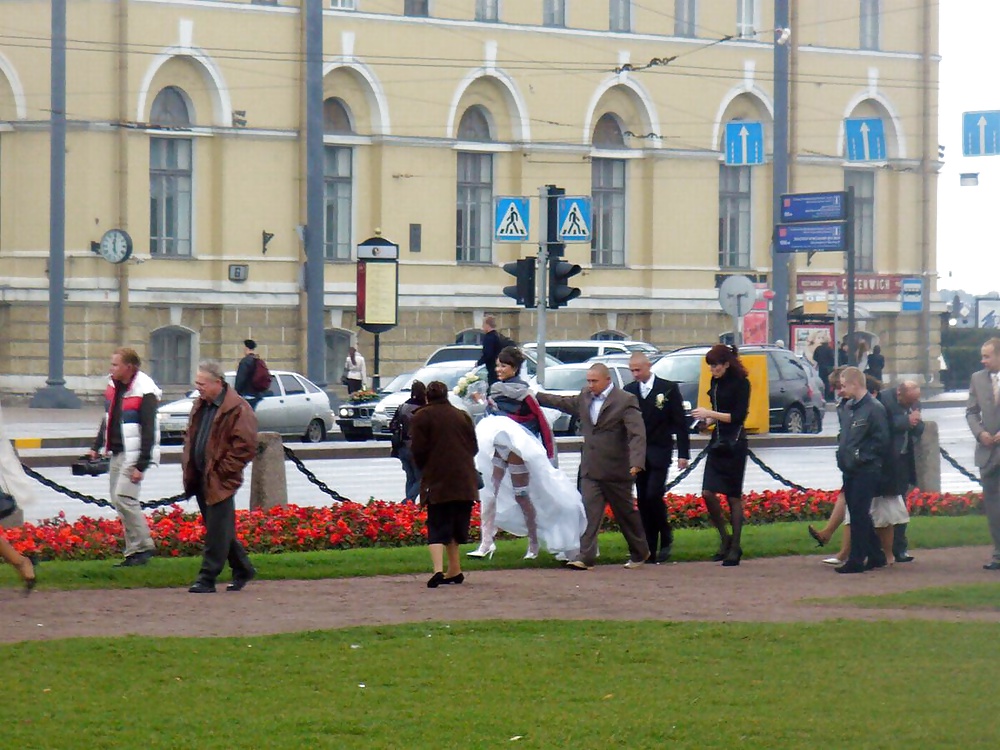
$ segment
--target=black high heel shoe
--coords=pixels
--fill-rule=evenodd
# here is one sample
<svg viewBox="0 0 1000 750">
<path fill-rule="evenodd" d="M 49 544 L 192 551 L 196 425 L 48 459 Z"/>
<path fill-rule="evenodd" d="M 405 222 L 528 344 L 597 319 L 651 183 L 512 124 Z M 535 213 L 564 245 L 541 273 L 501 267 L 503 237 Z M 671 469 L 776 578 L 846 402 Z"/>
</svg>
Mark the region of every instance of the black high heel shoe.
<svg viewBox="0 0 1000 750">
<path fill-rule="evenodd" d="M 729 553 L 732 540 L 731 536 L 723 539 L 717 552 L 713 555 L 711 559 L 716 562 L 723 561 Z"/>
<path fill-rule="evenodd" d="M 826 543 L 821 536 L 811 524 L 807 528 L 808 532 L 813 539 L 817 542 L 817 547 L 822 547 L 826 545 Z"/>
<path fill-rule="evenodd" d="M 734 546 L 736 547 L 731 547 L 729 551 L 722 562 L 722 566 L 729 567 L 739 566 L 742 555 L 742 550 L 740 546 Z"/>
<path fill-rule="evenodd" d="M 431 578 L 427 582 L 427 588 L 436 588 L 443 583 L 446 582 L 443 572 L 435 572 Z"/>
</svg>

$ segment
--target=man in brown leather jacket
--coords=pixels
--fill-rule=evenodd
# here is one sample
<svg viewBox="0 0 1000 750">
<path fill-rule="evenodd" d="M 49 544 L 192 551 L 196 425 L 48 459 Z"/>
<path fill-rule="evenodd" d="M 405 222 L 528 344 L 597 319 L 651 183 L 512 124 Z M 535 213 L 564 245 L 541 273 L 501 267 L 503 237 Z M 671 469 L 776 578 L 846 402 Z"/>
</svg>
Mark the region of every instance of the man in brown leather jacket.
<svg viewBox="0 0 1000 750">
<path fill-rule="evenodd" d="M 257 573 L 236 536 L 234 495 L 243 482 L 244 469 L 257 453 L 257 421 L 252 407 L 226 383 L 222 369 L 218 362 L 207 360 L 199 364 L 195 385 L 199 395 L 192 408 L 185 437 L 182 461 L 184 491 L 188 496 L 195 495 L 202 515 L 206 531 L 202 566 L 197 580 L 188 590 L 192 593 L 214 593 L 216 580 L 228 559 L 233 577 L 226 591 L 240 591 Z"/>
</svg>

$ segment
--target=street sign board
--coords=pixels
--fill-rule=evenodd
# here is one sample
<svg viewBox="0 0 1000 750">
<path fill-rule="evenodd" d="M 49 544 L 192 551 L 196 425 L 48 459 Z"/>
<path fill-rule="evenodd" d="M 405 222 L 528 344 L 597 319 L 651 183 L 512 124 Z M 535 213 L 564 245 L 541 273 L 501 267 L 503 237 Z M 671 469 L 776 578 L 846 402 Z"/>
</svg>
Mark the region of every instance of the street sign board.
<svg viewBox="0 0 1000 750">
<path fill-rule="evenodd" d="M 558 198 L 557 210 L 557 241 L 564 243 L 591 243 L 591 232 L 592 212 L 590 196 L 562 196 Z"/>
<path fill-rule="evenodd" d="M 918 312 L 922 310 L 922 303 L 923 281 L 919 278 L 906 278 L 901 281 L 902 286 L 901 293 L 902 311 L 914 311 Z"/>
<path fill-rule="evenodd" d="M 807 224 L 779 224 L 776 228 L 776 236 L 777 252 L 787 253 L 812 251 L 816 252 L 827 251 L 845 251 L 847 239 L 846 222 L 827 222 Z"/>
<path fill-rule="evenodd" d="M 527 241 L 530 227 L 530 207 L 529 198 L 516 196 L 503 196 L 495 198 L 494 224 L 494 238 L 496 242 L 522 243 Z"/>
<path fill-rule="evenodd" d="M 735 166 L 764 164 L 764 145 L 763 126 L 761 122 L 745 121 L 735 121 L 726 124 L 725 137 L 725 160 L 727 165 Z"/>
<path fill-rule="evenodd" d="M 1000 154 L 1000 111 L 963 112 L 963 156 L 972 156 L 995 155 Z"/>
<path fill-rule="evenodd" d="M 879 118 L 847 118 L 845 122 L 845 129 L 847 160 L 852 161 L 884 161 L 886 157 L 886 146 L 883 121 Z"/>
<path fill-rule="evenodd" d="M 740 275 L 734 275 L 726 278 L 719 288 L 719 301 L 723 311 L 735 318 L 740 318 L 746 315 L 752 310 L 757 298 L 757 289 L 753 281 L 746 276 Z"/>
<path fill-rule="evenodd" d="M 781 221 L 788 224 L 806 222 L 831 221 L 842 221 L 847 219 L 847 193 L 843 191 L 833 192 L 786 194 L 781 195 Z"/>
</svg>

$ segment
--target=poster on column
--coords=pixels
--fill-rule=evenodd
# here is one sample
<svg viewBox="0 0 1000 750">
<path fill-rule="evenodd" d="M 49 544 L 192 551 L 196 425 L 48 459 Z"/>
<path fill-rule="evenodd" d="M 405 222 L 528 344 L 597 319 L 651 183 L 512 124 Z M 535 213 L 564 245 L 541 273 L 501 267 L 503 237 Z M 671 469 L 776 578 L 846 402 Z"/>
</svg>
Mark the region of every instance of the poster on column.
<svg viewBox="0 0 1000 750">
<path fill-rule="evenodd" d="M 743 317 L 743 342 L 745 345 L 756 344 L 768 344 L 768 327 L 769 317 L 766 310 L 752 310 Z"/>
<path fill-rule="evenodd" d="M 790 326 L 792 335 L 791 348 L 795 353 L 806 357 L 811 362 L 815 361 L 813 355 L 817 346 L 824 340 L 832 344 L 834 340 L 833 324 L 793 324 Z"/>
</svg>

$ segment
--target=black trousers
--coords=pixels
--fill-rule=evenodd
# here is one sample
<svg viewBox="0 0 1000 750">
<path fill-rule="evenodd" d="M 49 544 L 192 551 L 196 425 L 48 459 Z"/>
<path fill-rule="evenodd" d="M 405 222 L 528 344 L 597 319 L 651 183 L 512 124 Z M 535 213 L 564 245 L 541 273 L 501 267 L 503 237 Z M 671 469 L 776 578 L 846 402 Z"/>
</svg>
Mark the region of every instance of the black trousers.
<svg viewBox="0 0 1000 750">
<path fill-rule="evenodd" d="M 851 541 L 849 557 L 849 563 L 862 564 L 868 559 L 874 562 L 884 562 L 884 556 L 870 514 L 872 500 L 876 496 L 881 478 L 879 473 L 872 470 L 844 474 L 844 490 L 846 503 L 851 515 Z"/>
<path fill-rule="evenodd" d="M 651 556 L 655 556 L 658 549 L 669 548 L 673 542 L 673 533 L 670 526 L 664 500 L 664 489 L 666 484 L 668 467 L 655 467 L 639 472 L 635 478 L 637 497 L 637 506 Z"/>
<path fill-rule="evenodd" d="M 203 495 L 198 493 L 197 500 L 206 530 L 204 544 L 202 564 L 198 580 L 213 586 L 228 560 L 234 578 L 249 577 L 253 567 L 245 550 L 236 537 L 235 514 L 235 502 L 233 497 L 211 506 L 205 502 Z"/>
</svg>

